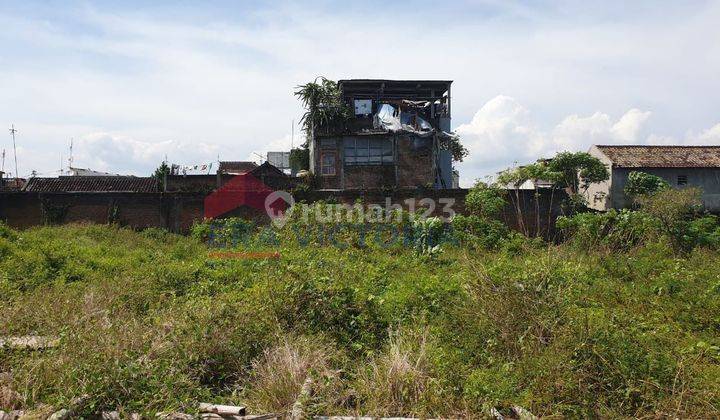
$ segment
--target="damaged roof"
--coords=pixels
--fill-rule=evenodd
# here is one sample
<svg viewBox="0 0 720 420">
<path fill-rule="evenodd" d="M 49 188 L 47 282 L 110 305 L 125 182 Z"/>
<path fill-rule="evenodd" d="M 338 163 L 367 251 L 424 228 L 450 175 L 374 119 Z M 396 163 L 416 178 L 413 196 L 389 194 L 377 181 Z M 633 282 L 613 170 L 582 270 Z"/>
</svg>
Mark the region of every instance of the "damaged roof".
<svg viewBox="0 0 720 420">
<path fill-rule="evenodd" d="M 155 178 L 147 177 L 119 176 L 61 176 L 57 178 L 33 178 L 29 179 L 23 190 L 29 192 L 136 192 L 155 192 L 159 191 L 157 182 Z"/>
<path fill-rule="evenodd" d="M 630 145 L 617 146 L 613 145 L 598 145 L 594 146 L 611 160 L 615 167 L 630 168 L 713 168 L 720 167 L 720 146 L 664 146 Z"/>
<path fill-rule="evenodd" d="M 406 99 L 432 101 L 443 97 L 444 93 L 449 90 L 452 81 L 432 80 L 398 80 L 376 79 L 347 79 L 338 81 L 338 85 L 344 96 L 362 99 L 372 99 L 380 97 L 387 99 Z"/>
</svg>

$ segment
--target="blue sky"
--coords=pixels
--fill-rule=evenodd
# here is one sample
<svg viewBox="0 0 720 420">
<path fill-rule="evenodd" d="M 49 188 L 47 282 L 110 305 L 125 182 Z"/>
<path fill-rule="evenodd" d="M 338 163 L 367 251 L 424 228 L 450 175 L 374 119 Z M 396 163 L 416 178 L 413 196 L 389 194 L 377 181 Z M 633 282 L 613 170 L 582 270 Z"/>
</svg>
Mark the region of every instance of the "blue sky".
<svg viewBox="0 0 720 420">
<path fill-rule="evenodd" d="M 165 157 L 180 164 L 198 164 L 220 159 L 241 160 L 290 146 L 291 123 L 303 113 L 292 94 L 294 86 L 322 75 L 332 78 L 433 78 L 453 80 L 453 125 L 472 153 L 459 167 L 464 185 L 516 163 L 524 163 L 560 150 L 586 150 L 592 143 L 720 144 L 720 1 L 649 2 L 491 1 L 461 2 L 266 2 L 59 2 L 8 1 L 0 3 L 0 93 L 0 123 L 18 126 L 18 161 L 21 176 L 33 170 L 50 175 L 59 170 L 61 153 L 67 158 L 70 137 L 75 139 L 74 165 L 121 173 L 148 174 Z M 7 149 L 6 171 L 14 171 L 9 134 L 1 136 L 0 147 Z"/>
</svg>

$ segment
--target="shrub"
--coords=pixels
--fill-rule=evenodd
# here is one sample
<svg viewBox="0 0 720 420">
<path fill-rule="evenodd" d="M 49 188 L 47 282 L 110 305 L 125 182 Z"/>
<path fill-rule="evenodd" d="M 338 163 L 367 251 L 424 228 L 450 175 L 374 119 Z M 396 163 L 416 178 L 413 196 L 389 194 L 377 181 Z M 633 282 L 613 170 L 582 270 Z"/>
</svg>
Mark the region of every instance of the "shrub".
<svg viewBox="0 0 720 420">
<path fill-rule="evenodd" d="M 642 196 L 655 194 L 656 193 L 670 188 L 669 183 L 662 178 L 654 175 L 639 171 L 631 171 L 628 176 L 628 179 L 624 189 L 625 194 L 632 199 Z"/>
<path fill-rule="evenodd" d="M 502 222 L 495 220 L 490 220 L 474 215 L 467 216 L 461 215 L 456 215 L 452 221 L 452 228 L 458 240 L 462 243 L 470 245 L 476 245 L 485 249 L 497 249 L 510 235 L 510 229 Z"/>
<path fill-rule="evenodd" d="M 642 244 L 656 236 L 658 221 L 647 213 L 623 209 L 619 211 L 612 209 L 604 213 L 579 213 L 572 216 L 562 216 L 557 219 L 556 226 L 567 237 L 583 249 L 593 250 L 600 246 L 613 250 L 627 250 Z"/>
<path fill-rule="evenodd" d="M 447 400 L 443 398 L 443 390 L 439 380 L 434 376 L 435 370 L 429 351 L 432 345 L 426 332 L 398 331 L 390 333 L 388 344 L 382 353 L 372 359 L 365 369 L 360 369 L 355 387 L 368 414 L 385 417 L 426 416 L 446 411 Z"/>
<path fill-rule="evenodd" d="M 234 217 L 229 218 L 217 219 L 205 219 L 201 222 L 195 222 L 191 228 L 191 236 L 203 242 L 208 242 L 210 246 L 227 247 L 235 247 L 241 243 L 247 243 L 250 239 L 255 230 L 255 226 L 254 222 L 240 218 Z"/>
<path fill-rule="evenodd" d="M 436 217 L 431 217 L 426 219 L 418 219 L 413 222 L 413 227 L 414 249 L 417 255 L 422 255 L 433 256 L 441 252 L 441 243 L 446 237 L 446 231 L 447 225 L 440 219 Z"/>
<path fill-rule="evenodd" d="M 689 250 L 696 245 L 688 236 L 688 222 L 698 215 L 702 208 L 701 196 L 703 192 L 698 188 L 691 187 L 680 189 L 667 189 L 659 191 L 652 195 L 641 196 L 638 200 L 642 211 L 658 219 L 660 232 L 671 240 L 675 248 L 679 250 Z"/>
<path fill-rule="evenodd" d="M 250 389 L 247 395 L 252 403 L 253 411 L 280 412 L 289 412 L 297 398 L 306 379 L 309 378 L 315 382 L 315 393 L 318 393 L 318 387 L 324 383 L 323 379 L 332 377 L 331 364 L 334 355 L 328 353 L 332 346 L 325 343 L 320 339 L 313 339 L 305 337 L 287 337 L 280 337 L 275 345 L 264 350 L 262 356 L 252 362 L 252 375 L 250 383 Z"/>
<path fill-rule="evenodd" d="M 482 182 L 478 182 L 467 194 L 465 200 L 466 209 L 474 216 L 484 219 L 493 219 L 499 217 L 507 203 L 504 197 L 504 191 L 496 187 L 494 187 Z"/>
</svg>

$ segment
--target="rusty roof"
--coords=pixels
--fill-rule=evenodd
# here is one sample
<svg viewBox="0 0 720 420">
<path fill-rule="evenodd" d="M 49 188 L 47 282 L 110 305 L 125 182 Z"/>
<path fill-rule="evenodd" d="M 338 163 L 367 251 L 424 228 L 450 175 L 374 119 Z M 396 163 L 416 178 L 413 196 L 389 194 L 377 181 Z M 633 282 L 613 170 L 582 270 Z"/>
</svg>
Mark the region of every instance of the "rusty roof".
<svg viewBox="0 0 720 420">
<path fill-rule="evenodd" d="M 254 169 L 258 166 L 255 162 L 249 161 L 221 161 L 219 165 L 218 172 L 225 173 L 239 174 L 248 172 Z"/>
<path fill-rule="evenodd" d="M 639 145 L 596 145 L 598 149 L 610 159 L 615 167 L 634 168 L 702 168 L 720 167 L 720 146 L 673 146 Z"/>
<path fill-rule="evenodd" d="M 33 192 L 155 192 L 159 191 L 157 182 L 155 178 L 147 177 L 119 176 L 61 176 L 57 178 L 31 178 L 24 187 L 24 191 Z"/>
</svg>

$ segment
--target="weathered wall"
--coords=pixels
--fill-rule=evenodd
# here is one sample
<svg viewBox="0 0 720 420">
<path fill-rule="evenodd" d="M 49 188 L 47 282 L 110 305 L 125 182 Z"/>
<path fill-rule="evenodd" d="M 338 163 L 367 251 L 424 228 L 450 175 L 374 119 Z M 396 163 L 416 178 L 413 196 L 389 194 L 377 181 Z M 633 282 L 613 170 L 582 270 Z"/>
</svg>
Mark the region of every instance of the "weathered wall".
<svg viewBox="0 0 720 420">
<path fill-rule="evenodd" d="M 432 138 L 421 138 L 413 136 L 399 136 L 396 143 L 397 153 L 398 187 L 422 187 L 434 184 L 432 154 Z"/>
<path fill-rule="evenodd" d="M 715 212 L 720 212 L 720 169 L 716 168 L 646 168 L 641 171 L 658 176 L 664 179 L 673 187 L 678 187 L 678 176 L 683 175 L 687 177 L 687 187 L 700 187 L 703 191 L 702 199 L 705 207 L 708 211 Z M 624 190 L 630 172 L 637 169 L 614 168 L 612 172 L 612 177 L 609 201 L 611 207 L 616 209 L 630 207 L 631 204 L 625 195 Z"/>
<path fill-rule="evenodd" d="M 395 162 L 378 165 L 345 165 L 343 138 L 352 136 L 325 137 L 318 139 L 318 145 L 315 152 L 312 156 L 316 170 L 317 188 L 322 189 L 366 189 L 395 187 L 400 188 L 410 188 L 430 186 L 434 185 L 432 142 L 432 137 L 425 138 L 409 135 L 401 135 L 387 134 L 378 137 L 395 142 L 394 158 Z M 336 175 L 321 175 L 320 170 L 320 163 L 322 152 L 333 152 L 337 155 Z"/>
<path fill-rule="evenodd" d="M 47 220 L 57 223 L 86 222 L 104 224 L 114 218 L 120 225 L 138 229 L 153 227 L 164 228 L 174 232 L 187 233 L 195 220 L 202 220 L 205 194 L 198 193 L 0 193 L 0 219 L 15 228 L 25 228 L 44 224 Z M 352 205 L 359 199 L 367 205 L 398 205 L 408 211 L 431 207 L 429 214 L 437 216 L 451 216 L 450 211 L 461 214 L 465 213 L 465 197 L 468 191 L 464 189 L 452 189 L 440 190 L 411 188 L 413 189 L 322 191 L 308 191 L 295 193 L 296 201 L 313 202 L 321 200 Z M 552 195 L 547 191 L 541 191 L 536 200 L 533 190 L 508 191 L 508 204 L 502 215 L 504 222 L 514 229 L 532 235 L 540 235 L 553 238 L 556 217 L 561 214 L 560 207 L 564 194 L 558 190 Z M 231 214 L 240 217 L 252 215 L 259 221 L 258 210 L 239 209 Z"/>
<path fill-rule="evenodd" d="M 344 166 L 345 184 L 346 188 L 354 190 L 363 189 L 375 189 L 384 187 L 391 188 L 395 185 L 395 168 L 391 165 L 374 165 L 370 166 Z"/>
<path fill-rule="evenodd" d="M 329 202 L 352 205 L 359 199 L 366 205 L 379 205 L 383 207 L 390 205 L 399 205 L 406 211 L 416 210 L 422 207 L 427 207 L 431 202 L 435 204 L 430 214 L 434 216 L 447 216 L 450 209 L 454 212 L 460 214 L 466 214 L 465 197 L 469 190 L 465 189 L 446 189 L 444 190 L 410 188 L 383 191 L 379 190 L 311 191 L 295 194 L 296 201 L 303 201 L 309 203 L 321 200 Z M 558 216 L 563 214 L 561 204 L 567 197 L 566 192 L 559 190 L 539 190 L 537 194 L 532 190 L 508 190 L 506 196 L 508 203 L 501 215 L 503 222 L 513 229 L 531 236 L 541 236 L 547 239 L 554 239 L 556 235 L 555 223 Z"/>
<path fill-rule="evenodd" d="M 84 222 L 105 224 L 113 220 L 121 225 L 140 229 L 150 227 L 161 227 L 177 232 L 187 232 L 195 220 L 202 219 L 204 194 L 188 193 L 40 193 L 15 192 L 17 193 L 0 193 L 0 219 L 14 227 L 25 228 L 46 223 L 63 223 Z"/>
</svg>

